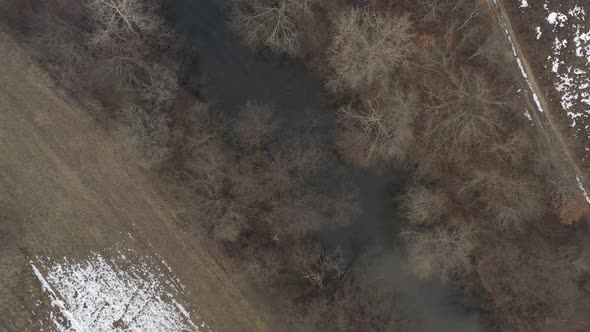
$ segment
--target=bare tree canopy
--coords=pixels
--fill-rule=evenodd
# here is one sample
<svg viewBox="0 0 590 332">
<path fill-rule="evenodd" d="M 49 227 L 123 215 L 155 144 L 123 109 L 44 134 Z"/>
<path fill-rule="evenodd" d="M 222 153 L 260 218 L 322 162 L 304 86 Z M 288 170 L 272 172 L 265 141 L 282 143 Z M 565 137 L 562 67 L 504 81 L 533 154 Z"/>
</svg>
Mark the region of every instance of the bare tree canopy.
<svg viewBox="0 0 590 332">
<path fill-rule="evenodd" d="M 445 193 L 438 188 L 417 184 L 410 187 L 406 192 L 402 200 L 402 204 L 408 223 L 416 225 L 421 225 L 438 223 L 446 215 L 449 204 L 449 200 Z"/>
<path fill-rule="evenodd" d="M 127 126 L 122 127 L 122 133 L 126 142 L 133 152 L 137 154 L 143 167 L 150 168 L 158 167 L 160 163 L 169 157 L 169 140 L 170 136 L 169 121 L 168 117 L 160 111 L 156 109 L 147 111 L 135 106 L 133 106 L 123 111 L 123 116 Z"/>
<path fill-rule="evenodd" d="M 156 3 L 152 0 L 88 0 L 86 4 L 91 19 L 94 24 L 94 31 L 90 39 L 90 44 L 95 45 L 112 40 L 126 40 L 146 34 L 151 34 L 164 31 L 164 21 L 162 17 L 156 13 Z"/>
<path fill-rule="evenodd" d="M 444 280 L 448 279 L 453 273 L 464 271 L 470 269 L 470 262 L 469 257 L 475 247 L 476 241 L 474 229 L 466 224 L 457 229 L 453 229 L 448 226 L 438 226 L 433 229 L 428 231 L 408 230 L 404 231 L 402 235 L 407 242 L 408 246 L 408 256 L 410 267 L 419 278 L 423 279 L 427 279 L 438 275 Z"/>
<path fill-rule="evenodd" d="M 329 49 L 328 60 L 335 74 L 329 84 L 334 90 L 345 89 L 359 90 L 376 85 L 385 85 L 390 81 L 390 77 L 397 67 L 404 64 L 409 60 L 410 50 L 409 44 L 413 36 L 412 30 L 412 23 L 408 15 L 393 15 L 379 12 L 365 8 L 355 8 L 342 11 L 335 21 L 333 42 Z"/>
<path fill-rule="evenodd" d="M 359 128 L 369 148 L 359 151 L 365 155 L 360 158 L 365 159 L 367 165 L 377 160 L 382 161 L 394 160 L 401 161 L 405 159 L 409 148 L 414 140 L 414 120 L 418 112 L 417 96 L 413 90 L 406 92 L 396 85 L 388 95 L 372 102 L 360 106 L 347 105 L 338 110 L 341 121 L 349 123 Z M 354 145 L 349 148 L 354 150 Z"/>
<path fill-rule="evenodd" d="M 477 197 L 482 206 L 496 226 L 502 229 L 516 229 L 521 228 L 527 223 L 542 217 L 546 208 L 542 193 L 542 189 L 539 182 L 530 177 L 525 175 L 513 176 L 504 175 L 495 170 L 491 171 L 475 171 L 466 182 L 462 191 L 468 191 Z"/>
<path fill-rule="evenodd" d="M 279 124 L 275 117 L 273 109 L 269 106 L 251 102 L 248 102 L 242 109 L 234 125 L 235 131 L 239 138 L 243 142 L 248 146 L 256 148 L 260 148 L 271 141 L 279 128 Z"/>
<path fill-rule="evenodd" d="M 463 70 L 458 73 L 448 70 L 449 86 L 448 91 L 439 92 L 427 86 L 426 91 L 432 101 L 432 105 L 428 107 L 425 137 L 430 147 L 431 153 L 439 158 L 450 160 L 465 160 L 474 152 L 474 148 L 481 147 L 490 142 L 490 139 L 497 137 L 502 127 L 500 112 L 506 105 L 489 85 L 488 81 L 481 75 Z"/>
<path fill-rule="evenodd" d="M 300 17 L 309 9 L 309 0 L 250 0 L 246 1 L 238 0 L 233 0 L 234 10 L 232 18 L 232 24 L 238 33 L 242 35 L 247 45 L 252 47 L 267 46 L 277 52 L 284 52 L 291 55 L 295 55 L 300 52 L 302 37 L 302 28 L 298 26 Z"/>
</svg>

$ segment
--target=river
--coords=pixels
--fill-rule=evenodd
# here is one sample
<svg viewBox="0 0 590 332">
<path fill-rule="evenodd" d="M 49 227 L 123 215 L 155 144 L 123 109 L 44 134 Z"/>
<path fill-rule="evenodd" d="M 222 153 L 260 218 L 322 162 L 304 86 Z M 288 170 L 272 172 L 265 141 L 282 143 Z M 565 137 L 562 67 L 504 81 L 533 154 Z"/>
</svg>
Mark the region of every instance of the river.
<svg viewBox="0 0 590 332">
<path fill-rule="evenodd" d="M 227 114 L 232 114 L 248 101 L 254 101 L 274 106 L 281 121 L 293 126 L 304 123 L 309 112 L 319 116 L 322 132 L 321 139 L 331 144 L 332 132 L 336 127 L 336 118 L 329 92 L 325 91 L 322 79 L 299 61 L 276 55 L 267 50 L 254 51 L 242 45 L 240 38 L 229 27 L 226 10 L 221 0 L 164 0 L 169 19 L 178 33 L 186 35 L 196 52 L 189 75 L 195 78 L 206 77 L 206 96 L 213 108 Z M 424 322 L 425 326 L 437 331 L 480 331 L 478 308 L 464 308 L 457 298 L 460 292 L 437 281 L 425 282 L 417 280 L 402 266 L 406 264 L 398 236 L 400 225 L 399 205 L 396 200 L 410 177 L 410 171 L 390 168 L 378 171 L 359 170 L 345 164 L 333 151 L 332 156 L 345 172 L 338 172 L 342 177 L 330 181 L 344 181 L 352 179 L 358 190 L 362 214 L 354 223 L 335 231 L 325 232 L 314 235 L 323 245 L 330 248 L 338 245 L 344 248 L 349 267 L 369 251 L 377 257 L 386 256 L 384 269 L 379 269 L 384 289 L 397 288 L 404 302 L 409 315 Z"/>
</svg>

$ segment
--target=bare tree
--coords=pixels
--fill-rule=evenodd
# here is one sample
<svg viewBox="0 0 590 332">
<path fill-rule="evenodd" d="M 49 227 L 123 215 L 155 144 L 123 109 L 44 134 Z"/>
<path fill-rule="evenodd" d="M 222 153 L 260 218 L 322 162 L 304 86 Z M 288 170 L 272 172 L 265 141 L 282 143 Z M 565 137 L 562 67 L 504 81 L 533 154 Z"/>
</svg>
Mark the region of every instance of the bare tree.
<svg viewBox="0 0 590 332">
<path fill-rule="evenodd" d="M 557 209 L 561 209 L 572 202 L 577 200 L 581 195 L 575 175 L 575 172 L 569 163 L 561 145 L 556 137 L 549 131 L 541 129 L 535 137 L 536 147 L 533 159 L 536 173 L 543 177 L 548 187 L 552 205 Z"/>
<path fill-rule="evenodd" d="M 22 20 L 22 16 L 24 11 L 19 7 L 16 1 L 8 0 L 0 0 L 0 18 L 3 22 L 6 21 L 12 25 L 16 25 L 20 20 L 21 24 L 26 24 L 24 20 Z"/>
<path fill-rule="evenodd" d="M 94 59 L 84 47 L 84 32 L 73 24 L 49 13 L 44 13 L 38 17 L 35 23 L 32 27 L 32 41 L 36 48 L 42 51 L 41 55 L 46 59 L 60 66 L 59 75 L 63 78 L 71 79 L 81 72 L 85 70 L 87 66 L 92 64 Z"/>
<path fill-rule="evenodd" d="M 305 252 L 305 257 L 299 257 L 300 265 L 304 265 L 299 270 L 302 277 L 310 283 L 314 287 L 319 289 L 323 288 L 327 280 L 340 278 L 343 274 L 343 255 L 341 247 L 337 247 L 331 251 L 323 251 L 316 247 L 310 249 L 311 252 Z"/>
<path fill-rule="evenodd" d="M 448 69 L 449 90 L 445 92 L 437 91 L 426 84 L 426 93 L 430 96 L 432 104 L 427 107 L 425 136 L 426 144 L 429 148 L 429 158 L 459 161 L 468 159 L 471 154 L 478 149 L 485 146 L 495 139 L 502 128 L 500 113 L 506 106 L 500 96 L 496 95 L 494 91 L 483 76 L 463 70 L 457 74 Z"/>
<path fill-rule="evenodd" d="M 177 93 L 178 87 L 177 74 L 177 70 L 174 63 L 162 60 L 157 63 L 151 63 L 149 67 L 149 71 L 143 80 L 138 81 L 137 91 L 144 100 L 156 105 L 167 107 L 171 106 Z"/>
<path fill-rule="evenodd" d="M 316 175 L 322 168 L 325 164 L 325 151 L 323 147 L 314 142 L 313 143 L 309 143 L 298 140 L 296 140 L 294 144 L 284 153 L 284 157 L 286 160 L 289 171 L 301 180 L 313 175 Z"/>
<path fill-rule="evenodd" d="M 220 212 L 212 216 L 213 218 L 210 223 L 209 233 L 214 235 L 215 239 L 222 241 L 234 241 L 238 239 L 242 232 L 248 228 L 245 219 L 238 206 L 234 203 L 229 202 L 222 206 Z"/>
<path fill-rule="evenodd" d="M 367 151 L 369 151 L 370 144 L 369 137 L 359 128 L 351 124 L 344 124 L 336 131 L 334 136 L 335 144 L 341 157 L 355 167 L 362 168 L 366 168 L 372 165 L 377 159 L 367 159 Z"/>
<path fill-rule="evenodd" d="M 446 280 L 451 274 L 464 271 L 470 269 L 470 261 L 469 257 L 474 249 L 476 242 L 476 238 L 474 228 L 468 225 L 463 225 L 459 228 L 453 229 L 447 226 L 438 226 L 433 229 L 425 230 L 408 229 L 402 232 L 402 237 L 406 240 L 410 267 L 417 276 L 422 279 L 427 279 L 433 276 L 439 276 L 442 280 Z"/>
<path fill-rule="evenodd" d="M 96 62 L 91 74 L 93 80 L 104 81 L 110 81 L 113 85 L 125 88 L 137 94 L 142 100 L 154 105 L 161 106 L 166 108 L 171 106 L 177 91 L 178 87 L 177 77 L 175 68 L 173 64 L 164 62 L 160 63 L 153 62 L 131 56 L 113 56 Z"/>
<path fill-rule="evenodd" d="M 284 52 L 291 55 L 296 55 L 300 52 L 303 29 L 299 26 L 300 17 L 309 11 L 309 0 L 253 0 L 251 1 L 235 0 L 232 2 L 234 10 L 232 17 L 232 24 L 236 30 L 242 35 L 247 45 L 252 47 L 267 46 L 277 52 Z"/>
<path fill-rule="evenodd" d="M 533 221 L 541 217 L 545 212 L 546 207 L 539 182 L 530 177 L 523 175 L 514 176 L 510 175 L 503 175 L 499 171 L 494 170 L 490 171 L 475 171 L 469 179 L 464 183 L 463 192 L 468 192 L 469 196 L 475 195 L 496 226 L 502 229 L 516 229 L 520 228 L 528 222 Z"/>
<path fill-rule="evenodd" d="M 279 123 L 274 117 L 274 112 L 269 105 L 263 105 L 251 102 L 248 102 L 241 110 L 234 124 L 234 130 L 240 139 L 240 141 L 246 143 L 246 145 L 255 148 L 260 148 L 271 141 L 279 127 Z"/>
<path fill-rule="evenodd" d="M 335 32 L 332 43 L 328 51 L 328 59 L 334 73 L 329 85 L 336 90 L 345 89 L 351 89 L 356 90 L 367 89 L 375 85 L 380 85 L 384 86 L 390 81 L 390 77 L 397 67 L 408 62 L 411 48 L 409 44 L 413 36 L 411 31 L 412 25 L 408 15 L 395 16 L 379 12 L 366 8 L 344 9 L 335 22 Z"/>
<path fill-rule="evenodd" d="M 130 148 L 132 153 L 136 154 L 139 157 L 141 166 L 148 168 L 153 168 L 159 166 L 169 155 L 169 143 L 170 134 L 169 121 L 165 113 L 158 109 L 147 111 L 141 109 L 135 106 L 122 110 L 123 119 L 126 126 L 123 126 L 121 130 L 124 140 Z"/>
<path fill-rule="evenodd" d="M 379 100 L 372 102 L 368 102 L 366 106 L 353 107 L 351 104 L 343 107 L 339 110 L 339 114 L 342 121 L 349 122 L 360 128 L 369 143 L 368 149 L 363 152 L 368 165 L 372 159 L 387 161 L 394 160 L 400 161 L 406 158 L 407 150 L 414 140 L 413 124 L 418 108 L 417 97 L 413 91 L 406 93 L 402 91 L 400 87 L 395 87 L 388 96 Z"/>
<path fill-rule="evenodd" d="M 571 224 L 579 222 L 590 213 L 590 206 L 583 196 L 579 186 L 575 171 L 569 163 L 561 145 L 554 134 L 540 127 L 538 134 L 535 138 L 537 145 L 532 158 L 535 166 L 535 170 L 537 175 L 543 178 L 549 195 L 551 206 L 556 209 L 562 223 Z"/>
<path fill-rule="evenodd" d="M 590 300 L 587 289 L 583 289 L 587 279 L 589 263 L 587 247 L 588 239 L 587 235 L 581 236 L 575 228 L 569 227 L 545 225 L 541 228 L 551 228 L 542 235 L 534 231 L 524 233 L 516 239 L 501 236 L 494 239 L 478 257 L 478 272 L 483 286 L 492 297 L 501 300 L 502 316 L 513 326 L 522 331 L 584 331 L 590 329 Z M 562 240 L 556 243 L 549 239 L 556 236 L 556 229 L 564 230 L 567 228 L 571 229 L 564 234 L 558 237 Z"/>
<path fill-rule="evenodd" d="M 425 18 L 432 19 L 437 19 L 445 10 L 448 6 L 449 1 L 441 0 L 417 0 L 417 2 L 420 6 L 424 8 L 425 14 Z"/>
<path fill-rule="evenodd" d="M 437 223 L 446 215 L 449 203 L 448 198 L 444 192 L 437 188 L 428 187 L 420 184 L 415 184 L 410 187 L 405 194 L 402 203 L 403 208 L 404 208 L 407 220 L 410 224 L 419 225 Z"/>
<path fill-rule="evenodd" d="M 487 1 L 472 1 L 458 0 L 450 12 L 452 14 L 459 11 L 464 10 L 467 14 L 461 18 L 464 20 L 458 26 L 457 30 L 461 30 L 468 26 L 474 20 L 480 17 L 487 15 L 492 9 L 491 2 Z"/>
<path fill-rule="evenodd" d="M 559 213 L 560 221 L 565 224 L 574 224 L 579 222 L 590 215 L 590 205 L 584 198 L 580 193 L 577 198 L 567 202 L 564 206 L 559 209 Z"/>
<path fill-rule="evenodd" d="M 181 134 L 181 141 L 177 142 L 185 149 L 175 170 L 176 179 L 173 180 L 191 193 L 183 198 L 181 206 L 183 219 L 200 226 L 199 232 L 207 234 L 208 238 L 216 242 L 231 242 L 237 240 L 248 227 L 246 209 L 235 199 L 228 194 L 231 183 L 231 170 L 235 160 L 231 150 L 222 140 L 221 135 L 223 124 L 217 116 L 209 111 L 207 105 L 198 101 L 188 109 L 184 125 L 185 132 Z"/>
<path fill-rule="evenodd" d="M 504 163 L 515 166 L 524 166 L 525 163 L 530 162 L 530 160 L 533 156 L 533 149 L 530 133 L 524 130 L 517 130 L 501 142 L 494 142 L 489 149 L 490 154 L 497 160 Z"/>
<path fill-rule="evenodd" d="M 495 65 L 502 64 L 508 57 L 507 55 L 512 56 L 509 51 L 509 46 L 507 43 L 506 37 L 503 31 L 498 26 L 491 31 L 484 30 L 473 27 L 463 38 L 465 43 L 469 44 L 470 52 L 472 53 L 467 60 L 468 61 L 474 59 L 481 59 L 490 64 Z"/>
<path fill-rule="evenodd" d="M 228 165 L 231 161 L 226 148 L 220 140 L 215 137 L 202 137 L 191 139 L 188 143 L 191 151 L 189 156 L 184 165 L 184 176 L 188 185 L 195 191 L 211 199 L 219 201 L 223 198 Z"/>
<path fill-rule="evenodd" d="M 136 39 L 146 35 L 154 36 L 164 33 L 166 30 L 163 18 L 156 13 L 156 2 L 153 0 L 86 0 L 86 7 L 94 26 L 93 32 L 89 39 L 90 45 L 96 47 L 103 43 L 107 43 L 115 41 L 126 41 L 132 39 Z"/>
</svg>

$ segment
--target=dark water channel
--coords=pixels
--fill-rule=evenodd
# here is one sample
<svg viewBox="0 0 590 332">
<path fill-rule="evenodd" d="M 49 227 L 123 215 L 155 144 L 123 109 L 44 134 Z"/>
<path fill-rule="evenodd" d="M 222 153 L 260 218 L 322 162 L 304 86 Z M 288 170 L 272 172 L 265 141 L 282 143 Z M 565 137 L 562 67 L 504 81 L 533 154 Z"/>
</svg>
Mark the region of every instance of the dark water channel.
<svg viewBox="0 0 590 332">
<path fill-rule="evenodd" d="M 206 96 L 212 108 L 231 115 L 249 100 L 274 106 L 281 124 L 291 126 L 306 122 L 310 113 L 319 117 L 322 134 L 319 139 L 329 142 L 336 120 L 321 79 L 299 62 L 274 55 L 267 50 L 254 51 L 242 45 L 239 37 L 228 26 L 227 13 L 222 0 L 164 0 L 165 10 L 171 23 L 179 33 L 187 36 L 196 53 L 189 75 L 196 78 L 205 76 Z M 373 172 L 356 170 L 338 161 L 344 170 L 340 179 L 336 176 L 328 181 L 352 182 L 359 189 L 362 214 L 358 220 L 347 227 L 315 235 L 328 249 L 340 244 L 345 251 L 351 264 L 364 252 L 377 247 L 384 253 L 399 257 L 400 253 L 397 238 L 399 226 L 398 204 L 394 201 L 404 187 L 410 175 L 405 171 L 387 171 L 385 176 Z M 436 281 L 428 282 L 417 281 L 409 272 L 400 270 L 404 260 L 396 258 L 386 260 L 387 270 L 383 276 L 404 293 L 406 304 L 412 314 L 427 322 L 433 331 L 480 331 L 477 308 L 464 308 L 456 299 L 458 292 Z"/>
<path fill-rule="evenodd" d="M 191 75 L 195 77 L 206 77 L 206 97 L 211 101 L 212 107 L 225 113 L 233 113 L 248 101 L 253 101 L 273 105 L 282 124 L 289 126 L 296 126 L 307 121 L 310 114 L 320 120 L 318 126 L 323 135 L 317 137 L 327 143 L 335 126 L 335 112 L 329 109 L 329 101 L 320 78 L 298 61 L 277 56 L 268 50 L 254 51 L 242 44 L 239 36 L 229 27 L 226 8 L 220 0 L 165 0 L 165 9 L 177 31 L 188 37 L 197 54 L 192 62 Z M 343 182 L 352 180 L 359 190 L 363 214 L 358 221 L 347 227 L 337 231 L 318 235 L 324 244 L 328 246 L 340 245 L 354 256 L 362 251 L 364 247 L 375 242 L 391 242 L 395 234 L 394 219 L 396 210 L 391 196 L 400 189 L 407 174 L 400 172 L 387 179 L 374 173 L 356 170 L 339 161 L 345 178 L 333 180 Z"/>
<path fill-rule="evenodd" d="M 195 63 L 194 75 L 205 75 L 208 94 L 226 111 L 231 111 L 249 101 L 256 101 L 274 105 L 283 117 L 290 116 L 294 118 L 300 116 L 304 110 L 315 109 L 322 103 L 322 82 L 301 64 L 279 58 L 268 51 L 254 52 L 241 44 L 241 39 L 228 27 L 227 16 L 222 1 L 214 0 L 165 0 L 165 6 L 177 30 L 188 36 L 192 45 L 198 53 Z"/>
</svg>

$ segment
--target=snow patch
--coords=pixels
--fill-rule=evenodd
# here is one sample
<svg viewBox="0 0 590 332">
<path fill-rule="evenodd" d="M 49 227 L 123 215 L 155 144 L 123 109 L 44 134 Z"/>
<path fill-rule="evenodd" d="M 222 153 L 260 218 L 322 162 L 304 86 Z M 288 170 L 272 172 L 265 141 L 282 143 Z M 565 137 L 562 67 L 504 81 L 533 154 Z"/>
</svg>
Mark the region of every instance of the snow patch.
<svg viewBox="0 0 590 332">
<path fill-rule="evenodd" d="M 554 77 L 553 84 L 554 89 L 558 94 L 561 107 L 570 119 L 570 127 L 575 129 L 574 135 L 578 135 L 582 129 L 580 123 L 586 122 L 590 116 L 590 77 L 588 69 L 590 65 L 590 28 L 586 24 L 586 12 L 582 6 L 576 5 L 567 10 L 548 11 L 549 5 L 546 1 L 544 6 L 548 13 L 546 20 L 555 27 L 551 31 L 554 35 L 550 54 L 547 58 L 551 65 L 551 71 Z M 585 129 L 585 134 L 590 140 L 590 133 Z"/>
<path fill-rule="evenodd" d="M 568 19 L 568 17 L 562 13 L 558 12 L 551 12 L 546 18 L 547 22 L 555 27 L 564 27 Z"/>
<path fill-rule="evenodd" d="M 50 285 L 37 268 L 31 260 L 30 264 L 32 268 L 35 275 L 40 282 L 43 290 L 47 293 L 53 307 L 57 308 L 63 317 L 67 320 L 69 327 L 70 328 L 66 330 L 61 318 L 50 311 L 50 318 L 60 332 L 63 331 L 70 331 L 83 332 L 84 330 L 71 312 L 67 310 L 66 305 L 56 294 Z"/>
<path fill-rule="evenodd" d="M 590 204 L 590 197 L 587 192 L 584 186 L 583 185 L 581 178 L 578 176 L 576 176 L 576 179 L 580 190 L 581 190 L 586 201 Z"/>
<path fill-rule="evenodd" d="M 529 110 L 525 109 L 524 115 L 528 120 L 532 122 L 533 120 L 531 114 L 527 111 Z"/>
<path fill-rule="evenodd" d="M 513 55 L 515 58 L 521 74 L 525 80 L 530 91 L 532 95 L 538 111 L 544 113 L 543 107 L 531 83 L 528 78 L 528 76 L 517 51 L 515 45 L 509 32 L 505 21 L 504 23 L 503 21 L 505 33 L 510 43 Z M 495 0 L 493 2 L 497 4 Z"/>
<path fill-rule="evenodd" d="M 194 323 L 190 313 L 182 303 L 183 287 L 175 277 L 171 276 L 171 271 L 166 264 L 158 264 L 161 260 L 148 257 L 139 257 L 131 250 L 124 251 L 118 250 L 107 257 L 94 252 L 85 259 L 76 261 L 65 258 L 54 260 L 50 258 L 39 258 L 29 263 L 43 290 L 50 300 L 52 309 L 49 315 L 58 332 L 75 332 L 90 331 L 94 332 L 119 331 L 155 332 L 166 331 L 211 331 L 203 322 L 200 328 Z"/>
</svg>

